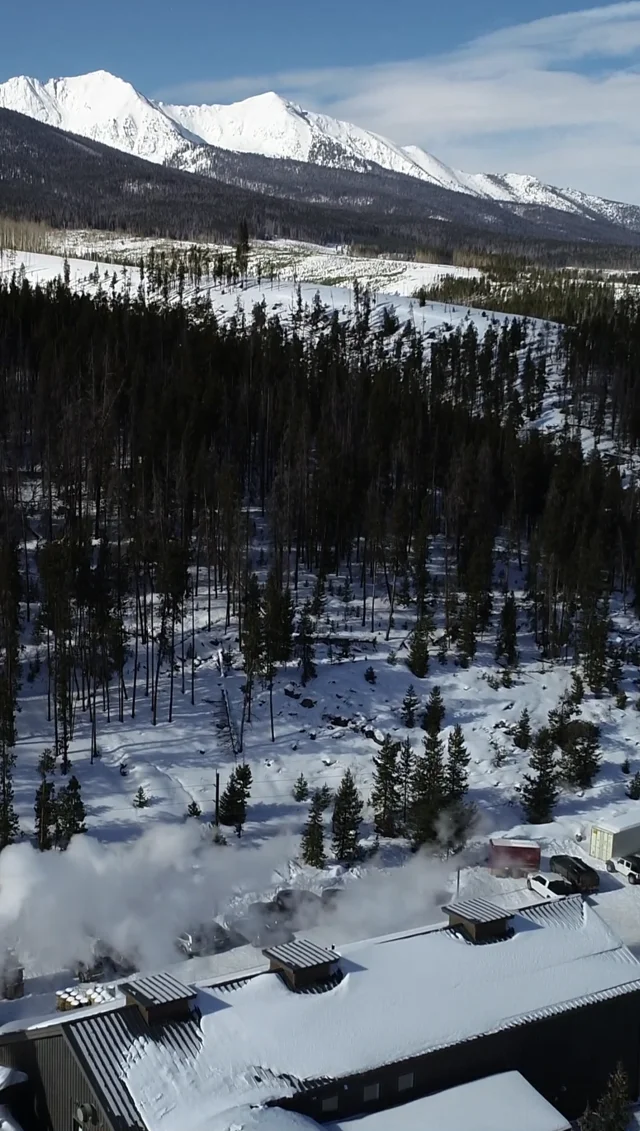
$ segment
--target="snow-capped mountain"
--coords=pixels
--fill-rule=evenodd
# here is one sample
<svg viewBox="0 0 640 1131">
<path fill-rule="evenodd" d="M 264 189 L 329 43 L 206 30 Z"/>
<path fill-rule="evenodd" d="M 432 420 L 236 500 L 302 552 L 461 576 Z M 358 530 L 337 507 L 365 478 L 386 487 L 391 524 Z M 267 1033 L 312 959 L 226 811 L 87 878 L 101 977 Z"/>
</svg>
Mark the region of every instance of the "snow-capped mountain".
<svg viewBox="0 0 640 1131">
<path fill-rule="evenodd" d="M 640 209 L 568 189 L 558 189 L 526 174 L 469 174 L 449 167 L 417 146 L 402 147 L 364 128 L 304 109 L 272 92 L 227 105 L 180 106 L 157 102 L 142 95 L 131 84 L 102 70 L 82 76 L 41 81 L 21 76 L 0 84 L 0 106 L 159 164 L 167 164 L 193 172 L 211 172 L 211 148 L 365 172 L 380 169 L 418 179 L 451 191 L 513 206 L 540 205 L 591 218 L 600 217 L 616 224 L 627 223 L 640 231 Z"/>
</svg>

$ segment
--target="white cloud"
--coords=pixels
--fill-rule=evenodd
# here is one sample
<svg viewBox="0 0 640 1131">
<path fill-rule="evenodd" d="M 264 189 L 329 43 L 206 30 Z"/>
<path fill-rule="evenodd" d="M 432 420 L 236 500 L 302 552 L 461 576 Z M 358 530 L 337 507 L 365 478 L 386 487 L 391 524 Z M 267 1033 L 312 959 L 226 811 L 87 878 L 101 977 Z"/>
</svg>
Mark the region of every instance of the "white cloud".
<svg viewBox="0 0 640 1131">
<path fill-rule="evenodd" d="M 418 144 L 437 153 L 441 159 L 469 170 L 532 172 L 545 180 L 640 203 L 640 71 L 634 68 L 640 59 L 640 0 L 625 2 L 533 21 L 483 36 L 447 55 L 373 66 L 297 71 L 196 84 L 168 94 L 175 99 L 227 102 L 272 88 L 308 107 L 351 121 L 405 144 Z"/>
</svg>

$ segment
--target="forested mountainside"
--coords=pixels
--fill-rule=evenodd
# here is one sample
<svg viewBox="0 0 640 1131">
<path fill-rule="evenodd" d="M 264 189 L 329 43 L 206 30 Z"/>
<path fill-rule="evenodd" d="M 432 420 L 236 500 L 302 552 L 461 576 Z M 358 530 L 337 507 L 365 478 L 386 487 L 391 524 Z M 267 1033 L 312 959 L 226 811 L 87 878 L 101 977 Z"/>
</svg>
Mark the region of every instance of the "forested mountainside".
<svg viewBox="0 0 640 1131">
<path fill-rule="evenodd" d="M 157 701 L 160 668 L 173 660 L 177 626 L 186 624 L 190 566 L 206 566 L 209 597 L 226 596 L 228 624 L 236 617 L 250 696 L 254 679 L 273 679 L 281 629 L 255 621 L 263 605 L 248 546 L 251 509 L 267 516 L 272 550 L 271 595 L 282 594 L 287 624 L 300 570 L 313 570 L 318 582 L 298 628 L 303 647 L 311 648 L 311 618 L 322 607 L 323 577 L 344 567 L 363 586 L 362 625 L 373 619 L 377 581 L 384 579 L 391 612 L 414 605 L 413 662 L 426 672 L 436 611 L 445 612 L 438 656 L 468 666 L 491 619 L 495 550 L 525 571 L 530 623 L 542 657 L 580 656 L 590 688 L 599 693 L 607 683 L 609 601 L 618 594 L 631 604 L 640 590 L 639 488 L 622 477 L 616 453 L 634 454 L 640 442 L 640 303 L 603 288 L 558 340 L 556 330 L 524 318 L 488 325 L 483 339 L 473 325 L 425 344 L 410 323 L 400 327 L 391 314 L 378 331 L 371 325 L 369 295 L 356 292 L 353 319 L 346 325 L 320 303 L 298 310 L 288 326 L 256 305 L 252 319 L 219 325 L 204 304 L 195 317 L 181 307 L 75 295 L 62 282 L 41 290 L 15 280 L 0 287 L 0 655 L 0 846 L 15 836 L 11 778 L 19 682 L 18 609 L 37 607 L 46 645 L 56 751 L 65 765 L 79 703 L 93 721 L 92 752 L 97 749 L 98 696 L 105 706 L 113 679 L 121 716 L 126 692 L 124 667 L 135 648 L 132 711 L 143 687 Z M 537 430 L 557 349 L 563 375 L 562 398 L 569 417 L 610 442 L 609 454 L 585 453 L 570 427 L 556 435 Z M 520 633 L 508 590 L 497 654 L 509 668 L 515 662 Z M 37 578 L 27 565 L 29 531 L 37 532 Z M 134 616 L 135 628 L 128 640 L 124 615 Z M 431 568 L 436 545 L 445 565 Z"/>
<path fill-rule="evenodd" d="M 379 176 L 385 173 L 400 174 L 400 194 L 412 192 L 408 177 L 464 196 L 501 203 L 505 211 L 519 212 L 521 206 L 539 205 L 581 216 L 591 222 L 603 218 L 625 228 L 640 231 L 640 207 L 601 198 L 573 188 L 559 189 L 525 173 L 467 173 L 451 167 L 416 145 L 403 146 L 359 126 L 305 109 L 273 92 L 262 93 L 232 104 L 172 105 L 149 99 L 124 79 L 103 70 L 45 82 L 22 75 L 0 84 L 0 106 L 29 116 L 41 122 L 101 142 L 129 154 L 186 171 L 218 176 L 219 153 L 223 151 L 297 162 L 299 178 L 302 164 Z"/>
<path fill-rule="evenodd" d="M 507 253 L 558 265 L 583 263 L 622 266 L 639 262 L 640 234 L 599 218 L 591 219 L 533 205 L 520 207 L 518 215 L 495 202 L 478 200 L 392 173 L 375 176 L 315 167 L 307 164 L 215 151 L 215 177 L 202 177 L 155 165 L 86 139 L 70 135 L 8 110 L 0 110 L 0 212 L 16 218 L 43 221 L 55 227 L 86 227 L 123 230 L 143 235 L 233 241 L 241 218 L 246 218 L 253 238 L 286 237 L 326 244 L 357 244 L 374 249 L 409 255 L 426 252 L 438 261 L 449 261 L 456 251 Z"/>
</svg>

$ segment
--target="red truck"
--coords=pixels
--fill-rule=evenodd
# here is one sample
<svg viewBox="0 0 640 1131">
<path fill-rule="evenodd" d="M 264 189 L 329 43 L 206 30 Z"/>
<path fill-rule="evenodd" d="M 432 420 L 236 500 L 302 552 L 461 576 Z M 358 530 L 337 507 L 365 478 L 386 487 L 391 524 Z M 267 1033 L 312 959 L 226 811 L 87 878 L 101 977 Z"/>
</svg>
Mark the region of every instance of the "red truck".
<svg viewBox="0 0 640 1131">
<path fill-rule="evenodd" d="M 523 877 L 532 872 L 539 871 L 541 864 L 541 850 L 538 844 L 530 840 L 506 839 L 490 839 L 489 865 L 492 872 L 496 875 L 504 877 Z"/>
</svg>

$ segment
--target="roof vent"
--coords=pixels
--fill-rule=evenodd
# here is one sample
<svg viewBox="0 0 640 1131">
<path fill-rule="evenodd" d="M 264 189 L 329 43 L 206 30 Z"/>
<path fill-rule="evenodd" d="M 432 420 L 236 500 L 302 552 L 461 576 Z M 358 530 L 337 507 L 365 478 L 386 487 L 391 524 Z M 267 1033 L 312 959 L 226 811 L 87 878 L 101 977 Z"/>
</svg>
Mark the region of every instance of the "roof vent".
<svg viewBox="0 0 640 1131">
<path fill-rule="evenodd" d="M 289 987 L 298 992 L 332 977 L 340 960 L 340 955 L 334 949 L 326 949 L 304 939 L 297 939 L 291 942 L 264 949 L 263 953 L 270 963 L 270 970 L 281 974 Z"/>
<path fill-rule="evenodd" d="M 24 970 L 13 951 L 7 950 L 4 955 L 0 969 L 0 997 L 6 1000 L 14 1000 L 24 996 Z"/>
<path fill-rule="evenodd" d="M 461 933 L 470 941 L 476 944 L 498 941 L 510 937 L 512 931 L 508 925 L 512 917 L 507 911 L 481 899 L 473 899 L 463 902 L 455 902 L 443 907 L 449 918 L 449 927 L 455 929 Z"/>
<path fill-rule="evenodd" d="M 152 976 L 136 979 L 120 985 L 120 990 L 125 994 L 128 1005 L 136 1005 L 149 1025 L 170 1020 L 186 1020 L 190 1016 L 192 1003 L 197 995 L 193 988 L 182 983 L 168 974 L 159 974 Z"/>
</svg>

